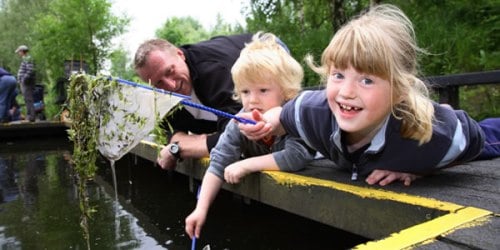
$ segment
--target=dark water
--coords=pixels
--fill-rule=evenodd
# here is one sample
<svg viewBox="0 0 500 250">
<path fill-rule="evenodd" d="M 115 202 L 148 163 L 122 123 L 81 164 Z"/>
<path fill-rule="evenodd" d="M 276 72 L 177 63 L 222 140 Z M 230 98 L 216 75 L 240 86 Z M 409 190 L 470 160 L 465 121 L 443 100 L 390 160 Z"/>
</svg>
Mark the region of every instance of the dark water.
<svg viewBox="0 0 500 250">
<path fill-rule="evenodd" d="M 46 141 L 28 142 L 17 141 L 0 144 L 0 249 L 87 249 L 79 223 L 80 217 L 76 183 L 69 161 L 71 144 L 61 140 L 50 142 Z M 91 249 L 191 249 L 191 241 L 184 232 L 184 219 L 194 208 L 196 201 L 195 195 L 189 191 L 189 182 L 187 177 L 173 172 L 162 171 L 152 163 L 128 154 L 116 164 L 117 196 L 114 188 L 111 168 L 106 161 L 101 160 L 98 177 L 89 185 L 88 192 L 91 203 L 97 210 L 90 223 Z M 197 250 L 209 245 L 213 249 L 346 249 L 368 240 L 256 202 L 244 203 L 241 198 L 221 190 L 210 211 L 200 239 L 197 242 Z"/>
</svg>

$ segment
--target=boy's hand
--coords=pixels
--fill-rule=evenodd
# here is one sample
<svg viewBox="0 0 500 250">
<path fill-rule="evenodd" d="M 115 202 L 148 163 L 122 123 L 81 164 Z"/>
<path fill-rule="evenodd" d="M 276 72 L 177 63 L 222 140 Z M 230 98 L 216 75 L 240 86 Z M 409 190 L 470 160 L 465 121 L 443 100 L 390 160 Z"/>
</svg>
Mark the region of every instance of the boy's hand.
<svg viewBox="0 0 500 250">
<path fill-rule="evenodd" d="M 200 236 L 201 229 L 203 226 L 205 222 L 206 217 L 206 213 L 197 209 L 195 209 L 185 220 L 185 230 L 188 235 L 192 240 L 193 238 L 194 237 L 199 238 Z"/>
<path fill-rule="evenodd" d="M 227 183 L 231 184 L 235 184 L 239 183 L 244 176 L 245 176 L 252 172 L 246 168 L 242 163 L 245 161 L 239 161 L 241 162 L 236 162 L 232 164 L 225 168 L 224 173 L 224 178 Z"/>
</svg>

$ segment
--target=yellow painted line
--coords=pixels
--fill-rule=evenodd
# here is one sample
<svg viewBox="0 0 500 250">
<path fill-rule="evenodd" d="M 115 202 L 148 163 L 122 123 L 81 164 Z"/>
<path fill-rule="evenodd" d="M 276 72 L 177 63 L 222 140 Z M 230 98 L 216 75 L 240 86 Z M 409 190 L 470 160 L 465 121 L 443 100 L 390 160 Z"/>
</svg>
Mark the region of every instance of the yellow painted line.
<svg viewBox="0 0 500 250">
<path fill-rule="evenodd" d="M 432 220 L 403 230 L 397 233 L 392 234 L 387 238 L 377 241 L 373 241 L 362 244 L 355 247 L 353 249 L 363 250 L 372 249 L 405 249 L 427 241 L 435 239 L 437 236 L 445 234 L 450 231 L 452 231 L 469 223 L 469 226 L 477 226 L 477 224 L 471 223 L 477 220 L 493 214 L 492 212 L 485 210 L 472 207 L 465 207 L 465 208 L 449 214 L 441 216 Z"/>
<path fill-rule="evenodd" d="M 397 233 L 392 234 L 388 237 L 378 241 L 372 241 L 355 247 L 354 249 L 402 249 L 409 248 L 417 244 L 434 240 L 437 236 L 445 234 L 467 224 L 471 227 L 478 225 L 471 223 L 476 220 L 493 214 L 493 212 L 473 207 L 466 207 L 452 203 L 429 198 L 421 197 L 379 189 L 360 187 L 347 184 L 289 173 L 273 171 L 264 171 L 264 173 L 274 179 L 278 184 L 285 185 L 318 186 L 335 189 L 365 198 L 389 200 L 441 210 L 450 212 L 449 213 L 434 219 L 403 230 Z"/>
<path fill-rule="evenodd" d="M 290 173 L 275 171 L 264 171 L 264 173 L 274 179 L 278 184 L 285 185 L 316 186 L 326 187 L 353 194 L 363 198 L 367 198 L 383 200 L 390 200 L 435 209 L 452 212 L 464 207 L 453 203 L 451 203 L 429 198 L 410 195 L 402 193 L 398 193 L 391 191 L 379 189 L 361 187 L 337 182 L 333 181 L 298 175 Z"/>
<path fill-rule="evenodd" d="M 159 145 L 153 142 L 146 140 L 141 140 L 140 143 L 155 148 L 161 147 L 161 148 L 165 147 L 163 145 Z"/>
<path fill-rule="evenodd" d="M 208 167 L 210 162 L 210 157 L 203 157 L 205 158 L 198 159 L 200 164 L 203 166 Z"/>
</svg>

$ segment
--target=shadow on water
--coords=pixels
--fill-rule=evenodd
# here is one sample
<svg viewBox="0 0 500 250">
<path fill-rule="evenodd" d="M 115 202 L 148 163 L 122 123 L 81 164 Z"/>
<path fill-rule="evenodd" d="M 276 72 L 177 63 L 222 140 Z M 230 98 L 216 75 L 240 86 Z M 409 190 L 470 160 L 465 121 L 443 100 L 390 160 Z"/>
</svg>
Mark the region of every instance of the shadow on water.
<svg viewBox="0 0 500 250">
<path fill-rule="evenodd" d="M 80 218 L 76 182 L 69 161 L 71 145 L 62 139 L 53 145 L 45 141 L 0 143 L 0 249 L 86 249 L 86 244 L 79 224 Z M 152 163 L 132 155 L 128 155 L 116 162 L 117 198 L 115 198 L 115 189 L 110 164 L 100 160 L 98 175 L 93 183 L 89 183 L 88 190 L 91 205 L 98 209 L 90 222 L 91 249 L 190 249 L 191 241 L 184 232 L 184 219 L 194 208 L 196 201 L 195 195 L 189 191 L 189 181 L 186 176 L 173 172 L 163 171 Z M 346 249 L 367 241 L 367 239 L 255 202 L 247 204 L 237 197 L 221 189 L 210 211 L 200 239 L 197 242 L 197 250 L 208 244 L 213 249 Z"/>
</svg>

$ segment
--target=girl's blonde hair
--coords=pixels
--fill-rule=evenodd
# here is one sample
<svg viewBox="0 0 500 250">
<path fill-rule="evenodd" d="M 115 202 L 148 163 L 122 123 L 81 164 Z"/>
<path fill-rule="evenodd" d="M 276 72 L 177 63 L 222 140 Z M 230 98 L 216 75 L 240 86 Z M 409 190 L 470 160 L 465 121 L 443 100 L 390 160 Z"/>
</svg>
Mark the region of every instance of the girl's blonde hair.
<svg viewBox="0 0 500 250">
<path fill-rule="evenodd" d="M 424 82 L 417 77 L 418 69 L 417 57 L 423 50 L 417 46 L 413 25 L 407 16 L 396 6 L 385 4 L 372 7 L 368 12 L 356 17 L 344 26 L 335 34 L 327 48 L 323 52 L 321 60 L 321 66 L 315 66 L 310 55 L 305 58 L 310 67 L 326 80 L 331 68 L 346 69 L 351 66 L 359 72 L 374 75 L 389 81 L 391 85 L 391 98 L 392 114 L 397 118 L 402 120 L 401 136 L 417 140 L 422 144 L 428 142 L 432 135 L 432 125 L 434 110 L 432 103 L 429 97 L 429 91 Z"/>
<path fill-rule="evenodd" d="M 270 33 L 263 33 L 259 32 L 253 36 L 251 43 L 250 41 L 241 52 L 239 57 L 231 69 L 232 76 L 234 83 L 234 98 L 239 101 L 240 97 L 239 94 L 242 87 L 256 82 L 263 83 L 270 83 L 271 81 L 279 85 L 282 90 L 286 100 L 290 100 L 298 94 L 301 89 L 301 82 L 303 78 L 303 70 L 301 65 L 289 54 L 287 49 L 276 36 Z"/>
</svg>

